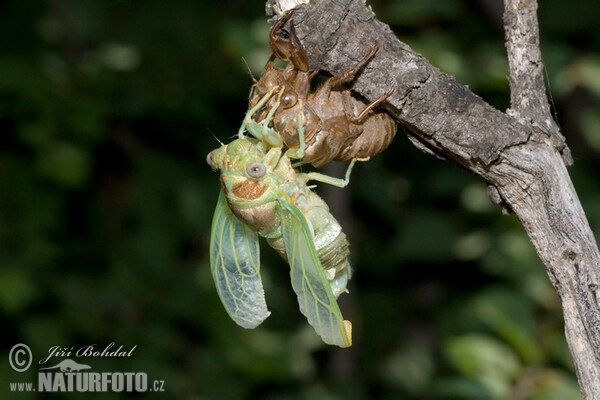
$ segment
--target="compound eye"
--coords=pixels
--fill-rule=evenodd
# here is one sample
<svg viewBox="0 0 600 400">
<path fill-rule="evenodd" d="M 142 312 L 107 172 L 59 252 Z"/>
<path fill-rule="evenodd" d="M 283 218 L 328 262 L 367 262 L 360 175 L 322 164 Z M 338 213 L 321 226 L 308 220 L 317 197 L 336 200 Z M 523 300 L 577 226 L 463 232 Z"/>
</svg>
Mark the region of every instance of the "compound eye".
<svg viewBox="0 0 600 400">
<path fill-rule="evenodd" d="M 246 167 L 246 171 L 249 176 L 256 179 L 260 178 L 264 176 L 266 172 L 266 167 L 264 164 L 257 162 L 252 162 Z"/>
<path fill-rule="evenodd" d="M 297 101 L 296 95 L 288 93 L 285 93 L 282 98 L 281 101 L 281 105 L 285 108 L 289 108 L 295 105 Z"/>
<path fill-rule="evenodd" d="M 206 158 L 206 161 L 210 167 L 214 169 L 214 164 L 212 151 L 209 153 L 208 154 Z"/>
</svg>

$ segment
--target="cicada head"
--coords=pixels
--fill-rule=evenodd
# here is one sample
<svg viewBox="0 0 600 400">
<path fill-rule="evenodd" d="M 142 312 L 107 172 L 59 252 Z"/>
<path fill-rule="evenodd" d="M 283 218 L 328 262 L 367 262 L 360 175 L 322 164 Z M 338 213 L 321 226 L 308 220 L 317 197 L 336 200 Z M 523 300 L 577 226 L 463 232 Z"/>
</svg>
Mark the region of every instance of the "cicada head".
<svg viewBox="0 0 600 400">
<path fill-rule="evenodd" d="M 256 140 L 249 138 L 236 140 L 215 150 L 208 154 L 207 161 L 212 168 L 220 172 L 220 180 L 222 188 L 232 209 L 245 209 L 273 201 L 277 198 L 282 181 L 281 175 L 274 171 L 275 166 L 273 161 Z"/>
</svg>

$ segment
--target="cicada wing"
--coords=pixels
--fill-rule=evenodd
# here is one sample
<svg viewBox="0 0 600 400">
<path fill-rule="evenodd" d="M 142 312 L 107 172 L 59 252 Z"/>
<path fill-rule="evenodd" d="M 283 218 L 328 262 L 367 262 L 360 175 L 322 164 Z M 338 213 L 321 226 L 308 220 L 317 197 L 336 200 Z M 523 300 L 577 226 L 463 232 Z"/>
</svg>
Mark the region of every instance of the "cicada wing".
<svg viewBox="0 0 600 400">
<path fill-rule="evenodd" d="M 291 271 L 290 273 L 293 289 L 297 295 L 301 312 L 307 317 L 309 324 L 313 326 L 315 330 L 325 343 L 347 348 L 352 345 L 351 330 L 351 322 L 344 320 L 330 286 L 316 251 L 313 238 L 302 212 L 294 205 L 282 202 L 282 226 L 286 251 Z"/>
<path fill-rule="evenodd" d="M 267 308 L 260 273 L 260 256 L 258 236 L 255 231 L 240 221 L 233 213 L 227 203 L 225 196 L 221 191 L 213 218 L 210 245 L 210 259 L 212 275 L 220 298 L 226 310 L 232 319 L 239 325 L 245 328 L 254 328 L 264 321 L 270 314 Z"/>
</svg>

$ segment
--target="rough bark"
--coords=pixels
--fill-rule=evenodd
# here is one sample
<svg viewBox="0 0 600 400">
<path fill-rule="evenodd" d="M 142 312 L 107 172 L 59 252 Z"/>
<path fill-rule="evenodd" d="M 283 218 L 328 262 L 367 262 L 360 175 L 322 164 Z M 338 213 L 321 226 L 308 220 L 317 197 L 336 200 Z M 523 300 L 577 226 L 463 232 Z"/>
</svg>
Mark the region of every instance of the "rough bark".
<svg viewBox="0 0 600 400">
<path fill-rule="evenodd" d="M 380 46 L 378 53 L 353 83 L 353 89 L 369 100 L 374 99 L 392 87 L 396 90 L 383 105 L 404 128 L 412 142 L 421 149 L 469 170 L 488 181 L 492 200 L 515 213 L 525 228 L 561 300 L 564 314 L 566 335 L 582 392 L 586 399 L 600 399 L 600 256 L 596 242 L 565 166 L 571 162 L 570 153 L 558 128 L 552 119 L 544 88 L 535 0 L 506 0 L 504 18 L 510 66 L 511 108 L 505 113 L 493 108 L 451 76 L 442 72 L 395 37 L 388 26 L 377 20 L 373 12 L 360 0 L 320 1 L 301 6 L 294 14 L 294 23 L 298 37 L 308 53 L 311 68 L 324 70 L 334 74 L 349 68 L 364 57 L 377 42 Z M 274 5 L 278 0 L 269 0 L 267 10 L 285 9 L 290 6 Z"/>
</svg>

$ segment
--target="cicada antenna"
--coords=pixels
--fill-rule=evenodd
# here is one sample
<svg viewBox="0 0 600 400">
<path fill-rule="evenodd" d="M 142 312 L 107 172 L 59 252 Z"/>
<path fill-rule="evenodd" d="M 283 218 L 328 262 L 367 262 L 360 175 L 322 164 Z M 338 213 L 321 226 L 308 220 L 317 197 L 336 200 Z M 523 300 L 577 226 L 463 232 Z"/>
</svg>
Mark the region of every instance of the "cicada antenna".
<svg viewBox="0 0 600 400">
<path fill-rule="evenodd" d="M 244 57 L 242 57 L 242 59 L 247 68 L 248 72 L 252 79 L 255 84 L 257 83 L 257 81 L 251 70 L 250 66 L 249 65 Z"/>
<path fill-rule="evenodd" d="M 209 132 L 222 147 L 225 144 L 220 140 L 219 140 L 217 136 L 207 127 L 208 128 L 206 128 Z"/>
</svg>

